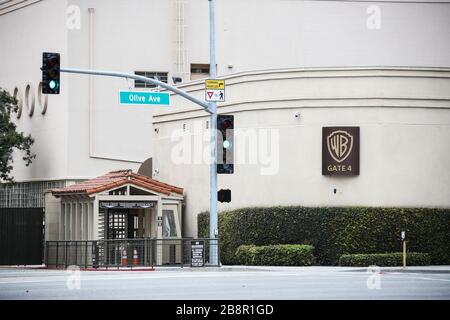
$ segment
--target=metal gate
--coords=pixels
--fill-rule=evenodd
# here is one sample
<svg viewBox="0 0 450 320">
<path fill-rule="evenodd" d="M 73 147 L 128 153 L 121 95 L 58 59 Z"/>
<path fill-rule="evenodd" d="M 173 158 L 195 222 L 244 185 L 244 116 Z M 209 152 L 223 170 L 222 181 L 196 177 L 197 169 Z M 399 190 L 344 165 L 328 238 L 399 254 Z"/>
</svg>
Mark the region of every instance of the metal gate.
<svg viewBox="0 0 450 320">
<path fill-rule="evenodd" d="M 76 265 L 82 268 L 136 267 L 143 266 L 147 267 L 162 266 L 219 266 L 210 263 L 209 256 L 209 251 L 212 246 L 215 250 L 219 250 L 218 239 L 195 239 L 191 238 L 161 239 L 142 238 L 140 239 L 114 239 L 102 240 L 46 241 L 46 258 L 45 265 L 50 268 L 66 268 L 72 265 Z M 193 251 L 193 245 L 197 246 Z"/>
<path fill-rule="evenodd" d="M 43 263 L 44 226 L 44 214 L 42 208 L 0 208 L 0 265 L 39 265 Z"/>
</svg>

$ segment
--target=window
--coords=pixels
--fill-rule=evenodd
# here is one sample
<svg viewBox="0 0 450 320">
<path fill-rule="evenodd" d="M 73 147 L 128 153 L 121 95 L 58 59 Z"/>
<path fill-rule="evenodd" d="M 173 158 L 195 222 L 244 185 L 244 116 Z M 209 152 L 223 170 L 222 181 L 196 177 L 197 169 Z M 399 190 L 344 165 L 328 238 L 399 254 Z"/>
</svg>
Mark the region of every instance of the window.
<svg viewBox="0 0 450 320">
<path fill-rule="evenodd" d="M 155 78 L 155 79 L 165 83 L 168 83 L 168 73 L 166 72 L 160 72 L 140 71 L 135 71 L 135 74 L 140 76 L 144 76 L 150 78 Z M 158 86 L 148 83 L 139 80 L 135 80 L 135 88 L 155 88 Z"/>
<path fill-rule="evenodd" d="M 108 213 L 108 232 L 107 230 L 108 239 L 125 239 L 126 237 L 126 224 L 127 212 L 123 212 L 113 211 Z"/>
<path fill-rule="evenodd" d="M 210 69 L 210 65 L 208 64 L 191 64 L 191 80 L 201 79 L 203 78 L 207 78 L 209 77 Z"/>
<path fill-rule="evenodd" d="M 0 183 L 0 208 L 20 207 L 21 208 L 32 208 L 45 207 L 44 199 L 45 197 L 45 190 L 65 187 L 65 181 L 63 180 L 55 181 L 24 182 L 8 183 Z"/>
<path fill-rule="evenodd" d="M 139 237 L 139 216 L 136 214 L 130 214 L 129 212 L 128 217 L 128 238 L 130 239 L 134 239 Z"/>
<path fill-rule="evenodd" d="M 173 210 L 163 210 L 163 216 L 162 214 L 163 222 L 163 238 L 172 237 L 176 237 L 177 235 L 174 212 Z"/>
</svg>

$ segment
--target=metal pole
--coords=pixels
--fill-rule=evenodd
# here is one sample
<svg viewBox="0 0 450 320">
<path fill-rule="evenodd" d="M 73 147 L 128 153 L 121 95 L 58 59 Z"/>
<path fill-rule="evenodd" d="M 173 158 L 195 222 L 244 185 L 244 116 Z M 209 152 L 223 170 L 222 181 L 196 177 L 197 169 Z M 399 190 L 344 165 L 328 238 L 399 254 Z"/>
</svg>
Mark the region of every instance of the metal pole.
<svg viewBox="0 0 450 320">
<path fill-rule="evenodd" d="M 78 242 L 75 242 L 75 263 L 73 264 L 78 265 Z"/>
<path fill-rule="evenodd" d="M 213 239 L 213 245 L 210 244 L 210 265 L 219 265 L 219 260 L 217 247 L 216 240 L 218 237 L 218 224 L 217 201 L 217 151 L 217 107 L 216 102 L 210 102 L 210 141 L 211 154 L 210 173 L 210 238 Z M 210 78 L 214 80 L 217 76 L 216 55 L 215 22 L 215 0 L 209 0 L 210 35 Z"/>
<path fill-rule="evenodd" d="M 185 249 L 184 241 L 185 240 L 181 239 L 181 268 L 183 268 L 184 264 L 184 247 Z"/>
<path fill-rule="evenodd" d="M 67 254 L 67 247 L 68 241 L 66 241 L 65 244 L 65 268 L 67 269 L 68 264 L 67 259 L 68 261 Z"/>
<path fill-rule="evenodd" d="M 406 241 L 403 241 L 403 268 L 406 268 Z"/>
<path fill-rule="evenodd" d="M 59 241 L 57 241 L 56 244 L 57 244 L 56 249 L 56 267 L 58 270 L 59 264 Z"/>
<path fill-rule="evenodd" d="M 48 243 L 44 240 L 44 250 L 45 264 L 48 269 L 48 261 L 49 257 L 48 259 L 49 253 L 48 255 L 49 247 Z"/>
</svg>

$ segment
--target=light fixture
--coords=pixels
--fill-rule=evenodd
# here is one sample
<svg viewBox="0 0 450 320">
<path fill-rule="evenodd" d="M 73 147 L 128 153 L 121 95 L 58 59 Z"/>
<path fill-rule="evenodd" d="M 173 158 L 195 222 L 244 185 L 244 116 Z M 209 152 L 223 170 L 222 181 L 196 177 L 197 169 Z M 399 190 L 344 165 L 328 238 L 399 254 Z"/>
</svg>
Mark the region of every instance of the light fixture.
<svg viewBox="0 0 450 320">
<path fill-rule="evenodd" d="M 181 83 L 183 81 L 181 77 L 177 77 L 173 76 L 172 79 L 172 80 L 174 84 Z"/>
</svg>

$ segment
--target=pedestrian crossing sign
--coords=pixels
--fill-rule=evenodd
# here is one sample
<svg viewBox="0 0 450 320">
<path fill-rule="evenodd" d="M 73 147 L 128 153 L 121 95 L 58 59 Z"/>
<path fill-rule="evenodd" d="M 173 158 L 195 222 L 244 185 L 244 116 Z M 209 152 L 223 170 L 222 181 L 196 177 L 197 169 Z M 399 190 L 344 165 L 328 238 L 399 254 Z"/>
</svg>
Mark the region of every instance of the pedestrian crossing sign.
<svg viewBox="0 0 450 320">
<path fill-rule="evenodd" d="M 209 79 L 205 81 L 205 101 L 210 102 L 224 102 L 225 100 L 225 80 Z"/>
</svg>

